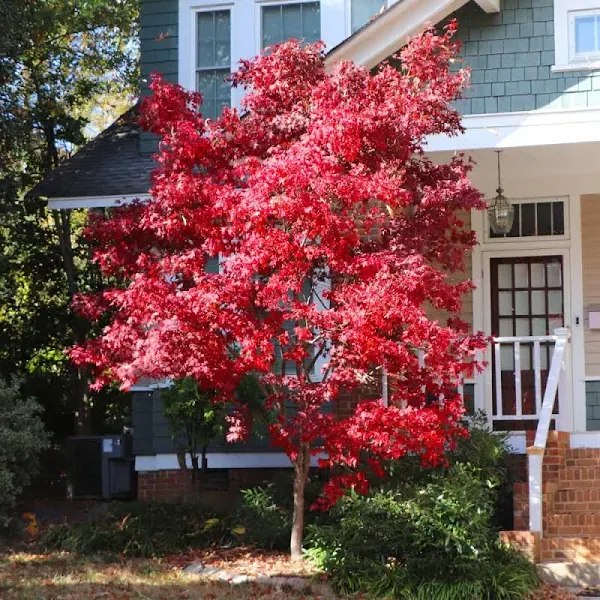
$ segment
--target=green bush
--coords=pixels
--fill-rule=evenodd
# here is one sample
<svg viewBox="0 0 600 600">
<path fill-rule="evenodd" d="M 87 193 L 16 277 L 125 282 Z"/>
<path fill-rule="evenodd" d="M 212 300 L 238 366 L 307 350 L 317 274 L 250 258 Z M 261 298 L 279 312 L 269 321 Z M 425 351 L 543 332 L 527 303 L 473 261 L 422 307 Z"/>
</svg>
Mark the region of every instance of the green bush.
<svg viewBox="0 0 600 600">
<path fill-rule="evenodd" d="M 106 513 L 87 523 L 79 525 L 64 524 L 48 528 L 41 536 L 41 545 L 48 550 L 62 550 L 84 554 L 111 553 L 142 557 L 151 557 L 183 552 L 188 549 L 202 548 L 221 543 L 230 537 L 228 520 L 197 504 L 181 505 L 160 503 L 150 504 L 126 503 L 115 503 L 110 505 Z"/>
<path fill-rule="evenodd" d="M 240 532 L 240 539 L 247 543 L 255 545 L 260 548 L 269 549 L 288 549 L 291 530 L 291 511 L 284 505 L 277 501 L 276 485 L 272 483 L 266 485 L 242 490 L 242 496 L 234 518 L 234 530 Z"/>
<path fill-rule="evenodd" d="M 326 571 L 338 590 L 351 593 L 358 592 L 403 599 L 452 600 L 517 600 L 524 597 L 537 583 L 535 571 L 524 557 L 500 546 L 497 533 L 491 522 L 495 497 L 493 483 L 484 479 L 481 472 L 471 466 L 458 463 L 448 470 L 432 474 L 429 481 L 412 489 L 408 497 L 405 491 L 379 491 L 365 498 L 351 493 L 331 512 L 328 523 L 309 526 L 307 555 Z"/>
<path fill-rule="evenodd" d="M 0 537 L 10 536 L 15 530 L 17 521 L 14 516 L 14 504 L 18 497 L 39 470 L 39 453 L 48 446 L 48 438 L 41 419 L 42 408 L 34 399 L 22 397 L 20 383 L 17 379 L 7 382 L 0 378 Z"/>
</svg>

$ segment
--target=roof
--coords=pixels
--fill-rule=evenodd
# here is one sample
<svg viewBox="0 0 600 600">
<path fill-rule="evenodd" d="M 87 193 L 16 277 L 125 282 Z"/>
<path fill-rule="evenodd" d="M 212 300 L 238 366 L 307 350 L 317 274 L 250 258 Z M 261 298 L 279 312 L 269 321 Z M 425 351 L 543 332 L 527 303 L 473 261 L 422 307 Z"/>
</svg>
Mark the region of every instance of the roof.
<svg viewBox="0 0 600 600">
<path fill-rule="evenodd" d="M 155 165 L 151 155 L 140 154 L 138 147 L 138 137 L 141 128 L 138 123 L 139 104 L 136 104 L 96 137 L 82 147 L 70 158 L 53 170 L 29 192 L 30 196 L 53 198 L 98 197 L 107 196 L 147 194 L 150 186 L 150 174 Z"/>
</svg>

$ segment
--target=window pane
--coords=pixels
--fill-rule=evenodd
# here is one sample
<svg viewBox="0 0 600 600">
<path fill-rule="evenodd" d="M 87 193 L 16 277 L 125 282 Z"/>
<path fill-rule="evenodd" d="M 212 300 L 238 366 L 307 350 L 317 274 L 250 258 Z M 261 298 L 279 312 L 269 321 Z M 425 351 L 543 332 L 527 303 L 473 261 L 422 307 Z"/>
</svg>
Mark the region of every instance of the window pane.
<svg viewBox="0 0 600 600">
<path fill-rule="evenodd" d="M 541 291 L 532 291 L 532 314 L 537 315 L 546 315 L 546 307 L 545 292 Z"/>
<path fill-rule="evenodd" d="M 531 335 L 530 326 L 530 320 L 527 318 L 517 318 L 516 321 L 516 336 L 527 336 Z"/>
<path fill-rule="evenodd" d="M 531 271 L 531 283 L 532 287 L 545 287 L 545 265 L 542 263 L 533 263 L 530 265 Z"/>
<path fill-rule="evenodd" d="M 215 36 L 214 23 L 215 13 L 211 12 L 200 12 L 198 15 L 198 67 L 208 67 L 215 66 L 215 59 L 214 46 Z"/>
<path fill-rule="evenodd" d="M 524 315 L 529 314 L 529 293 L 525 291 L 520 292 L 515 292 L 515 309 L 516 314 L 520 315 Z"/>
<path fill-rule="evenodd" d="M 515 264 L 514 268 L 515 278 L 515 288 L 524 288 L 529 287 L 529 283 L 528 264 Z"/>
<path fill-rule="evenodd" d="M 535 217 L 535 204 L 531 203 L 521 204 L 521 218 L 522 222 L 521 227 L 521 236 L 536 236 Z"/>
<path fill-rule="evenodd" d="M 220 115 L 224 107 L 229 107 L 231 103 L 231 84 L 227 79 L 230 73 L 230 69 L 215 70 L 216 82 L 216 96 L 215 100 L 216 104 L 216 116 Z"/>
<path fill-rule="evenodd" d="M 498 284 L 500 288 L 508 289 L 512 288 L 512 265 L 508 264 L 502 264 L 498 266 Z"/>
<path fill-rule="evenodd" d="M 552 206 L 550 202 L 546 202 L 536 204 L 537 214 L 537 235 L 541 236 L 544 235 L 552 235 Z"/>
<path fill-rule="evenodd" d="M 383 6 L 385 6 L 385 0 L 352 0 L 351 10 L 352 20 L 352 31 L 353 33 L 370 21 L 373 16 L 378 14 Z"/>
<path fill-rule="evenodd" d="M 548 310 L 549 314 L 556 315 L 563 315 L 563 297 L 562 291 L 554 290 L 548 292 Z"/>
<path fill-rule="evenodd" d="M 281 37 L 281 42 L 290 38 L 294 38 L 299 40 L 303 39 L 302 23 L 301 4 L 295 4 L 282 7 L 283 19 L 283 31 Z"/>
<path fill-rule="evenodd" d="M 225 66 L 229 67 L 231 63 L 230 52 L 230 15 L 229 11 L 218 11 L 215 15 L 215 61 L 214 66 Z"/>
<path fill-rule="evenodd" d="M 513 319 L 500 318 L 499 321 L 499 336 L 514 336 L 513 327 Z"/>
<path fill-rule="evenodd" d="M 262 36 L 263 48 L 272 45 L 281 41 L 282 15 L 280 6 L 262 7 Z"/>
<path fill-rule="evenodd" d="M 514 371 L 514 346 L 511 344 L 501 344 L 501 371 Z"/>
<path fill-rule="evenodd" d="M 499 292 L 499 315 L 513 315 L 512 296 L 512 292 Z"/>
<path fill-rule="evenodd" d="M 533 318 L 532 321 L 532 334 L 537 336 L 542 335 L 547 335 L 547 329 L 546 318 Z"/>
<path fill-rule="evenodd" d="M 575 37 L 576 53 L 587 53 L 596 51 L 595 32 L 595 16 L 582 16 L 575 18 Z"/>
<path fill-rule="evenodd" d="M 562 287 L 562 265 L 558 262 L 554 263 L 549 263 L 547 266 L 547 273 L 548 287 Z"/>
<path fill-rule="evenodd" d="M 215 70 L 209 70 L 205 71 L 199 71 L 197 77 L 197 90 L 203 95 L 203 103 L 201 109 L 202 114 L 204 118 L 214 119 L 216 115 L 216 107 L 215 103 L 216 93 L 216 74 Z"/>
<path fill-rule="evenodd" d="M 552 202 L 553 216 L 553 235 L 563 235 L 565 231 L 564 224 L 564 202 Z"/>
<path fill-rule="evenodd" d="M 522 234 L 520 233 L 521 229 L 520 224 L 521 220 L 520 209 L 520 205 L 516 204 L 514 207 L 515 209 L 513 225 L 510 232 L 505 237 L 518 237 Z"/>
<path fill-rule="evenodd" d="M 303 36 L 305 41 L 311 43 L 321 40 L 320 17 L 320 2 L 313 2 L 303 5 Z"/>
</svg>

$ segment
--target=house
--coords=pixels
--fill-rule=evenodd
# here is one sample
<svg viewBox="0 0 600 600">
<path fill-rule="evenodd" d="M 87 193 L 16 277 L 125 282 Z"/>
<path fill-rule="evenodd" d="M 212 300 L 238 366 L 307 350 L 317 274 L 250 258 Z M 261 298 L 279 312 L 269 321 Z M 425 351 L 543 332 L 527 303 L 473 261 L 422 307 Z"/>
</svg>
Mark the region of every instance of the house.
<svg viewBox="0 0 600 600">
<path fill-rule="evenodd" d="M 264 47 L 289 37 L 326 41 L 329 63 L 350 59 L 371 69 L 429 24 L 457 17 L 464 62 L 472 68 L 471 87 L 459 105 L 466 133 L 459 138 L 433 137 L 427 145 L 432 157 L 442 160 L 454 151 L 467 151 L 477 161 L 473 182 L 492 200 L 501 186 L 514 211 L 513 224 L 505 231 L 493 231 L 487 214 L 475 213 L 469 218 L 480 242 L 469 262 L 476 289 L 463 315 L 474 327 L 496 337 L 489 351 L 489 368 L 476 379 L 465 381 L 463 388 L 477 409 L 485 409 L 495 430 L 510 431 L 509 442 L 516 456 L 528 457 L 529 470 L 515 490 L 515 529 L 523 531 L 505 537 L 526 547 L 544 560 L 595 560 L 600 554 L 600 501 L 600 389 L 600 173 L 600 0 L 207 0 L 141 0 L 141 59 L 144 78 L 156 69 L 171 80 L 204 92 L 207 116 L 215 116 L 223 105 L 240 103 L 240 92 L 221 82 L 241 58 L 253 56 Z M 137 128 L 133 109 L 51 174 L 33 192 L 48 198 L 50 207 L 58 209 L 107 206 L 148 193 L 149 157 L 157 141 Z M 136 463 L 141 498 L 172 498 L 179 494 L 182 477 L 161 411 L 160 391 L 150 382 L 133 387 Z M 287 466 L 287 458 L 267 449 L 259 439 L 246 447 L 213 449 L 208 459 L 212 469 L 228 469 L 230 484 L 265 469 Z"/>
</svg>

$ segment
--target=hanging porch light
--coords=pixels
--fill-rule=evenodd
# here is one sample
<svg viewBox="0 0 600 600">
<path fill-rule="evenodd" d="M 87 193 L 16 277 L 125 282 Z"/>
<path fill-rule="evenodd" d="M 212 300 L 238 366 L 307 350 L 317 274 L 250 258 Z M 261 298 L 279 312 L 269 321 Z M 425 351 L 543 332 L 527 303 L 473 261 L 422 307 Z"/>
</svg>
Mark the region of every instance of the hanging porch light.
<svg viewBox="0 0 600 600">
<path fill-rule="evenodd" d="M 499 235 L 508 234 L 511 230 L 514 222 L 515 208 L 504 195 L 501 182 L 501 172 L 500 155 L 502 151 L 498 149 L 497 153 L 498 173 L 498 181 L 497 196 L 491 200 L 491 204 L 488 209 L 488 217 L 490 226 L 494 234 Z"/>
</svg>

